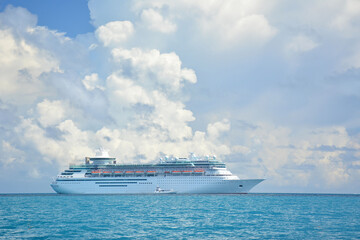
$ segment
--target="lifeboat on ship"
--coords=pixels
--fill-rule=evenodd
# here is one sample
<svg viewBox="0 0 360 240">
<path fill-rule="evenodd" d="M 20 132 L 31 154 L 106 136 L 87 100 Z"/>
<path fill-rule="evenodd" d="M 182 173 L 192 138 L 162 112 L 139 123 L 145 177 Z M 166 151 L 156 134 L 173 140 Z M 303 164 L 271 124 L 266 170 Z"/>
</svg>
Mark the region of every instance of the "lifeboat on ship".
<svg viewBox="0 0 360 240">
<path fill-rule="evenodd" d="M 156 172 L 157 171 L 150 170 L 148 171 L 146 171 L 146 175 L 149 176 L 155 176 Z"/>
<path fill-rule="evenodd" d="M 134 171 L 125 171 L 125 175 L 133 175 L 134 173 Z"/>
<path fill-rule="evenodd" d="M 202 169 L 196 169 L 198 170 L 194 170 L 194 174 L 197 175 L 202 175 L 206 172 Z"/>
<path fill-rule="evenodd" d="M 104 170 L 102 172 L 103 176 L 110 176 L 112 173 L 112 171 Z"/>
<path fill-rule="evenodd" d="M 185 170 L 181 172 L 184 174 L 182 175 L 192 175 L 190 174 L 194 171 L 189 170 Z"/>
</svg>

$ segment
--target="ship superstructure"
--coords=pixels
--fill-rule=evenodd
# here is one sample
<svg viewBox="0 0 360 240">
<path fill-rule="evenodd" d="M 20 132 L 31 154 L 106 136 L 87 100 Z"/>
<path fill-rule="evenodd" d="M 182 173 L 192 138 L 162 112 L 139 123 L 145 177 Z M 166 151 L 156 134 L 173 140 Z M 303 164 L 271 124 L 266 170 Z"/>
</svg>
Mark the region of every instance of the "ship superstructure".
<svg viewBox="0 0 360 240">
<path fill-rule="evenodd" d="M 166 157 L 155 164 L 117 164 L 116 159 L 109 156 L 105 150 L 101 149 L 94 157 L 85 157 L 85 164 L 71 164 L 68 169 L 60 173 L 52 183 L 51 186 L 57 193 L 68 194 L 149 194 L 164 193 L 195 194 L 227 194 L 246 193 L 252 188 L 264 179 L 240 179 L 227 170 L 225 164 L 214 156 L 196 157 L 193 153 L 187 158 L 168 158 Z"/>
</svg>

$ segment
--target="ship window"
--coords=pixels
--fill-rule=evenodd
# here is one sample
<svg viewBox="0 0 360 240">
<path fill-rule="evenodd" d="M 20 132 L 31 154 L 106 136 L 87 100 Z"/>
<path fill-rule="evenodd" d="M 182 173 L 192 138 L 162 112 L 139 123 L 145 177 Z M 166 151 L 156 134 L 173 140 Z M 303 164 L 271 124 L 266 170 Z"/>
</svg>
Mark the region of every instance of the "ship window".
<svg viewBox="0 0 360 240">
<path fill-rule="evenodd" d="M 239 187 L 243 187 L 243 185 L 239 185 Z"/>
<path fill-rule="evenodd" d="M 73 173 L 66 172 L 62 172 L 64 173 L 61 173 L 61 175 L 73 175 Z"/>
</svg>

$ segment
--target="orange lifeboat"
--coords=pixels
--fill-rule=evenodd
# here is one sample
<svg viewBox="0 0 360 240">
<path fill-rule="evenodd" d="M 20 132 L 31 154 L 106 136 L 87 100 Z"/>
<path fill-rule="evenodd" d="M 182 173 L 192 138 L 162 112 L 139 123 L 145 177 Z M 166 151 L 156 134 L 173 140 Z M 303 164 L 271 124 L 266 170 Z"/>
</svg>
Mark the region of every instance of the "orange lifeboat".
<svg viewBox="0 0 360 240">
<path fill-rule="evenodd" d="M 202 169 L 196 169 L 198 170 L 194 170 L 194 175 L 203 175 L 205 171 Z"/>
<path fill-rule="evenodd" d="M 156 171 L 150 170 L 145 172 L 147 173 L 146 174 L 149 176 L 154 176 L 156 173 Z"/>
<path fill-rule="evenodd" d="M 191 175 L 192 173 L 192 171 L 190 170 L 185 170 L 181 172 L 185 175 Z"/>
</svg>

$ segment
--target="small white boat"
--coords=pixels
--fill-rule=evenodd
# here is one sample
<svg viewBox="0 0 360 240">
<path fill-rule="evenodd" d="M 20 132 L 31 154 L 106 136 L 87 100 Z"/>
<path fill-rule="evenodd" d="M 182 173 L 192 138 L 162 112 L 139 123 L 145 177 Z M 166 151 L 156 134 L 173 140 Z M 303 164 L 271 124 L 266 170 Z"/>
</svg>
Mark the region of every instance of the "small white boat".
<svg viewBox="0 0 360 240">
<path fill-rule="evenodd" d="M 159 188 L 161 187 L 156 187 L 155 192 L 153 193 L 158 194 L 176 194 L 176 193 L 173 189 L 167 190 Z"/>
</svg>

